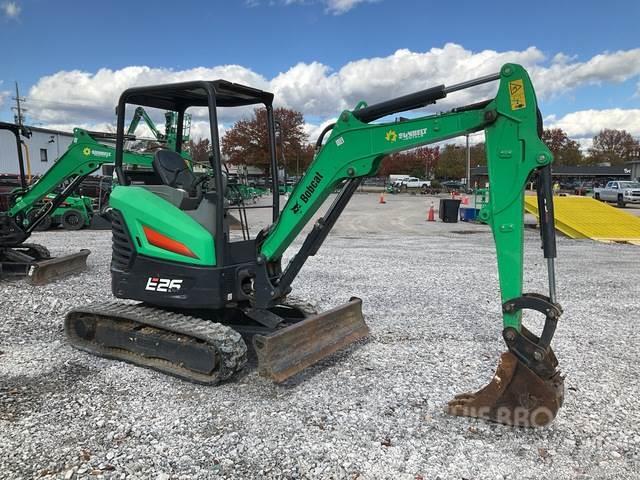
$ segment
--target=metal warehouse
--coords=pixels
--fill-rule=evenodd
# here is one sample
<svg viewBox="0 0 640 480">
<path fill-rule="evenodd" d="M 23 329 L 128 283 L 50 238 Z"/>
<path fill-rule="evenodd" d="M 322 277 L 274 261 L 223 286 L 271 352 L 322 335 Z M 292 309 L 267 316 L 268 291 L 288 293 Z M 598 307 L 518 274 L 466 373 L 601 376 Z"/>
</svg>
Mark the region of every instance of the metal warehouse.
<svg viewBox="0 0 640 480">
<path fill-rule="evenodd" d="M 24 167 L 33 175 L 43 175 L 67 149 L 73 140 L 73 133 L 36 127 L 28 127 L 32 133 L 30 138 L 22 137 L 25 162 L 29 165 Z M 0 173 L 7 174 L 18 174 L 19 170 L 15 139 L 12 133 L 7 131 L 0 131 Z"/>
</svg>

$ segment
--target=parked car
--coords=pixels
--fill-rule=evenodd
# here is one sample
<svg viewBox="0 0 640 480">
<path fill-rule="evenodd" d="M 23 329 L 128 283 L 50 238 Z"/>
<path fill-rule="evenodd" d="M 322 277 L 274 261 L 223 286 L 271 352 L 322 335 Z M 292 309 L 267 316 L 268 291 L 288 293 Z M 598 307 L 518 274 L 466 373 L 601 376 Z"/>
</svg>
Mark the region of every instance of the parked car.
<svg viewBox="0 0 640 480">
<path fill-rule="evenodd" d="M 583 196 L 588 194 L 589 193 L 593 192 L 594 188 L 594 183 L 592 182 L 583 182 L 576 185 L 573 190 L 574 194 Z"/>
<path fill-rule="evenodd" d="M 563 192 L 564 191 L 574 192 L 576 188 L 578 188 L 581 184 L 581 182 L 575 181 L 571 181 L 563 180 L 565 181 L 560 181 L 560 188 Z"/>
<path fill-rule="evenodd" d="M 628 202 L 629 203 L 640 204 L 640 182 L 624 181 L 609 181 L 604 188 L 596 188 L 594 191 L 594 198 L 606 202 L 615 202 L 619 208 L 624 208 Z"/>
<path fill-rule="evenodd" d="M 463 191 L 465 190 L 465 186 L 462 182 L 458 181 L 451 180 L 449 181 L 445 181 L 441 182 L 441 185 L 444 190 L 448 192 L 457 191 Z"/>
</svg>

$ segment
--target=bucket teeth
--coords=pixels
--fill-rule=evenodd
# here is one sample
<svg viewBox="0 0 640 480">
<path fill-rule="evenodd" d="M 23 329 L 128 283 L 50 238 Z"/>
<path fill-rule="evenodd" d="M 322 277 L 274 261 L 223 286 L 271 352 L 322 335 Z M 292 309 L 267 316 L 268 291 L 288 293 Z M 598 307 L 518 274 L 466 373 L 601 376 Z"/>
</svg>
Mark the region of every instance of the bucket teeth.
<svg viewBox="0 0 640 480">
<path fill-rule="evenodd" d="M 564 386 L 564 380 L 558 371 L 548 379 L 543 379 L 521 362 L 511 352 L 504 352 L 501 357 L 494 377 L 488 385 L 474 393 L 465 393 L 458 395 L 448 403 L 447 412 L 452 415 L 473 417 L 513 426 L 530 427 L 538 427 L 547 425 L 552 422 L 563 402 Z"/>
</svg>

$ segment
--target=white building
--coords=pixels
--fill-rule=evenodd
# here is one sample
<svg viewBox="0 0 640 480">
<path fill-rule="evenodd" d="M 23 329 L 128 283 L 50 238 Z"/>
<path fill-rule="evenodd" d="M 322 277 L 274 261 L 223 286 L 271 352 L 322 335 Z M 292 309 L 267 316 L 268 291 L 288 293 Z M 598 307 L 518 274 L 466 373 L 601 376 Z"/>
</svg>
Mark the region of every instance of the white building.
<svg viewBox="0 0 640 480">
<path fill-rule="evenodd" d="M 29 156 L 30 171 L 31 175 L 41 175 L 47 171 L 68 148 L 71 144 L 73 139 L 73 134 L 71 133 L 37 127 L 28 127 L 32 133 L 31 138 L 21 137 L 28 148 Z M 12 132 L 4 130 L 0 130 L 0 174 L 19 174 L 18 157 L 16 149 L 16 145 L 15 138 Z M 25 163 L 25 173 L 28 173 L 26 149 L 23 146 L 23 155 Z"/>
</svg>

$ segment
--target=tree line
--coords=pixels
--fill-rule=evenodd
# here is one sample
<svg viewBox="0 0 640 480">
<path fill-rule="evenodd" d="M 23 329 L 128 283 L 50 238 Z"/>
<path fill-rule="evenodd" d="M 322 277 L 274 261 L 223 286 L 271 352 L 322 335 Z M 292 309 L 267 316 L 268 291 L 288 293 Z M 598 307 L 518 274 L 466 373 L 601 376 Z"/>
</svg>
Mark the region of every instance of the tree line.
<svg viewBox="0 0 640 480">
<path fill-rule="evenodd" d="M 640 157 L 640 143 L 626 130 L 604 129 L 593 137 L 592 147 L 585 151 L 559 127 L 543 130 L 542 139 L 553 153 L 555 165 L 578 166 L 609 164 L 613 166 L 622 165 L 631 159 Z M 458 179 L 466 176 L 466 147 L 449 143 L 438 146 L 417 148 L 409 151 L 387 155 L 382 162 L 377 176 L 387 176 L 391 174 L 405 174 L 423 178 Z M 221 138 L 222 154 L 230 164 L 259 167 L 268 175 L 270 170 L 269 143 L 265 109 L 255 109 L 251 118 L 239 120 Z M 313 160 L 314 150 L 304 129 L 304 118 L 301 112 L 284 108 L 278 108 L 273 111 L 276 124 L 276 152 L 279 166 L 287 166 L 288 175 L 302 174 Z M 196 142 L 190 141 L 187 149 L 196 163 L 207 163 L 212 146 L 207 138 Z M 472 167 L 486 165 L 485 146 L 483 142 L 470 146 L 470 162 Z"/>
</svg>

